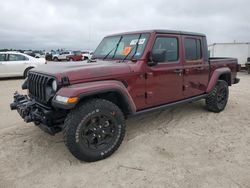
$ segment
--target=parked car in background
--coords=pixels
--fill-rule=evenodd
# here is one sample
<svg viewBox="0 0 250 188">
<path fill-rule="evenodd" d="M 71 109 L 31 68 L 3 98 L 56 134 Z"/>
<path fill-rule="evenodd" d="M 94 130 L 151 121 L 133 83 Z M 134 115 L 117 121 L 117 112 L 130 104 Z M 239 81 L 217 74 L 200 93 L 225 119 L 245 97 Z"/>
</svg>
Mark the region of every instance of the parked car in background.
<svg viewBox="0 0 250 188">
<path fill-rule="evenodd" d="M 24 51 L 23 53 L 28 55 L 32 57 L 35 57 L 36 55 L 37 54 L 30 50 L 26 50 L 28 51 Z"/>
<path fill-rule="evenodd" d="M 93 54 L 93 52 L 91 51 L 82 51 L 82 59 L 85 60 L 91 59 L 91 58 Z"/>
<path fill-rule="evenodd" d="M 67 60 L 67 56 L 70 55 L 72 55 L 72 52 L 70 51 L 62 51 L 64 52 L 57 53 L 52 56 L 53 61 L 58 61 Z"/>
<path fill-rule="evenodd" d="M 40 65 L 45 64 L 47 63 L 45 59 L 43 58 L 35 58 L 23 53 L 17 52 L 0 52 L 0 77 L 13 77 L 20 76 L 27 77 L 27 74 L 29 70 Z"/>
<path fill-rule="evenodd" d="M 49 51 L 51 52 L 45 52 L 45 59 L 48 61 L 53 61 L 53 55 L 56 54 L 54 51 Z"/>
<path fill-rule="evenodd" d="M 36 55 L 33 57 L 38 58 L 45 58 L 45 53 L 41 51 L 37 50 L 36 50 L 32 52 Z"/>
<path fill-rule="evenodd" d="M 67 61 L 79 61 L 83 60 L 83 57 L 81 51 L 73 51 L 72 54 L 71 54 L 66 57 Z"/>
</svg>

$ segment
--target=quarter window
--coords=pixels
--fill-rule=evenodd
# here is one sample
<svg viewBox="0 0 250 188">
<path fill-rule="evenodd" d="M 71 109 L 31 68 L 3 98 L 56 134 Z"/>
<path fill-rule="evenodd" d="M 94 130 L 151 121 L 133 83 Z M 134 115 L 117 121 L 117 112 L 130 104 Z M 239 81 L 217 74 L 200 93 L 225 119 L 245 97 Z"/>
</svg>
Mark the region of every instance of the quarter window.
<svg viewBox="0 0 250 188">
<path fill-rule="evenodd" d="M 157 38 L 154 44 L 153 50 L 163 49 L 166 50 L 165 62 L 170 62 L 179 60 L 178 59 L 178 42 L 177 38 L 173 37 L 157 37 Z"/>
<path fill-rule="evenodd" d="M 9 61 L 24 61 L 29 59 L 24 56 L 19 54 L 9 54 Z"/>
<path fill-rule="evenodd" d="M 198 60 L 202 58 L 201 49 L 201 41 L 198 39 L 194 39 L 189 38 L 185 39 L 185 59 L 188 60 Z"/>
</svg>

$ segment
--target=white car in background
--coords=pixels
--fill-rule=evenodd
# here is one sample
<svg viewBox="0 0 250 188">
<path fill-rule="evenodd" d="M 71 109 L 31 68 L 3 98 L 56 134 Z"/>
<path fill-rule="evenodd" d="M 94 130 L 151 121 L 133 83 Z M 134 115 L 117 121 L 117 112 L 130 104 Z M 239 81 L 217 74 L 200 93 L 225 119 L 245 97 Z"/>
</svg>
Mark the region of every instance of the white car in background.
<svg viewBox="0 0 250 188">
<path fill-rule="evenodd" d="M 27 77 L 27 74 L 29 70 L 40 65 L 47 64 L 46 60 L 43 58 L 36 58 L 29 56 L 29 55 L 18 52 L 0 52 L 0 77 L 15 77 L 20 76 Z"/>
<path fill-rule="evenodd" d="M 93 54 L 93 52 L 91 51 L 83 51 L 82 54 L 82 59 L 84 60 L 91 59 Z"/>
<path fill-rule="evenodd" d="M 70 51 L 62 51 L 64 52 L 60 52 L 59 54 L 54 54 L 52 58 L 53 61 L 60 61 L 67 60 L 67 56 L 70 55 L 72 55 L 72 52 Z"/>
</svg>

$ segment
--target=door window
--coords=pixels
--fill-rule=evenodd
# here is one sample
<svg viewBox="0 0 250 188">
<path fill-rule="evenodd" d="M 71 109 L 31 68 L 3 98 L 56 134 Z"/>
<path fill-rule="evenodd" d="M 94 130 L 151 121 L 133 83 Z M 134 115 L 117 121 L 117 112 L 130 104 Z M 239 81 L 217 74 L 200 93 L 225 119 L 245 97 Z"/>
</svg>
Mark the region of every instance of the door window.
<svg viewBox="0 0 250 188">
<path fill-rule="evenodd" d="M 185 40 L 185 59 L 188 60 L 198 60 L 202 58 L 201 47 L 201 41 L 199 39 L 187 38 Z"/>
<path fill-rule="evenodd" d="M 178 42 L 177 38 L 173 37 L 157 37 L 157 38 L 154 44 L 153 49 L 154 50 L 162 49 L 166 50 L 165 62 L 170 62 L 177 61 L 178 59 Z M 162 63 L 164 62 L 160 62 L 158 63 Z"/>
<path fill-rule="evenodd" d="M 9 59 L 7 60 L 12 61 L 23 61 L 28 60 L 28 58 L 22 55 L 18 54 L 9 54 Z"/>
<path fill-rule="evenodd" d="M 0 54 L 0 61 L 6 61 L 6 54 Z"/>
</svg>

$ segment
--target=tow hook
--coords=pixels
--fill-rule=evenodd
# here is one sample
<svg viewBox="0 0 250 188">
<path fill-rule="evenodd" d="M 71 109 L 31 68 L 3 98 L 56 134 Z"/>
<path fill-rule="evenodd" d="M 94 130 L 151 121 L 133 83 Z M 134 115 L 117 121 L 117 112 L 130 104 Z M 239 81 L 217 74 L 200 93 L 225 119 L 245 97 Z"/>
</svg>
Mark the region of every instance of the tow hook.
<svg viewBox="0 0 250 188">
<path fill-rule="evenodd" d="M 17 109 L 17 105 L 22 101 L 23 101 L 27 100 L 27 96 L 25 95 L 21 95 L 16 91 L 14 94 L 14 102 L 10 104 L 11 111 L 12 110 L 16 110 Z"/>
</svg>

